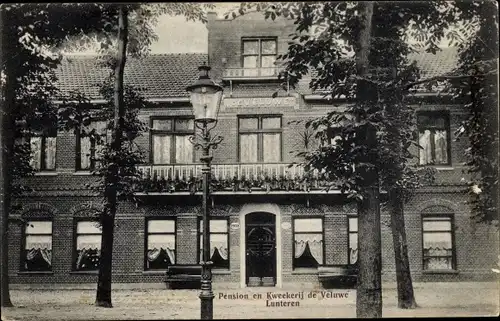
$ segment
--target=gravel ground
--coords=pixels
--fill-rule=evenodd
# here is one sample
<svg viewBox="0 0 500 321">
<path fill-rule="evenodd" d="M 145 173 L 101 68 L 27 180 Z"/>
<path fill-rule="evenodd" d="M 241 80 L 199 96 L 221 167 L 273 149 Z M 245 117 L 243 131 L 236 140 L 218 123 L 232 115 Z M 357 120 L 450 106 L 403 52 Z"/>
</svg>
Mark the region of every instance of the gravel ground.
<svg viewBox="0 0 500 321">
<path fill-rule="evenodd" d="M 122 320 L 181 319 L 199 319 L 200 307 L 198 290 L 171 290 L 155 289 L 113 290 L 113 309 L 94 307 L 95 290 L 53 290 L 11 290 L 11 297 L 15 307 L 2 309 L 2 320 L 109 320 L 118 319 Z M 268 292 L 275 296 L 287 294 L 287 290 L 271 288 L 252 288 L 248 289 L 215 291 L 214 308 L 214 319 L 243 318 L 261 319 L 282 318 L 346 318 L 355 317 L 355 290 L 328 290 L 312 292 L 301 289 L 289 289 L 288 294 L 299 297 L 285 299 L 275 298 L 268 301 Z M 383 316 L 388 317 L 460 316 L 480 316 L 499 315 L 499 288 L 497 283 L 415 283 L 416 298 L 419 308 L 412 310 L 402 310 L 397 308 L 396 291 L 393 287 L 385 287 L 383 294 Z M 275 302 L 298 302 L 299 306 L 271 307 Z M 230 299 L 236 295 L 248 296 L 243 299 Z"/>
</svg>

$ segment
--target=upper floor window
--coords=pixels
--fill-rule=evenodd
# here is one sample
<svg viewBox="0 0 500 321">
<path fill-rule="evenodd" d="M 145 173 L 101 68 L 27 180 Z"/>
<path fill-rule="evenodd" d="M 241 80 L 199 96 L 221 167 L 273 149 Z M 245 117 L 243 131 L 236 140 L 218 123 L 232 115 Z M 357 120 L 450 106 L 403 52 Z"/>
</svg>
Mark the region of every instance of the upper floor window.
<svg viewBox="0 0 500 321">
<path fill-rule="evenodd" d="M 101 239 L 102 233 L 97 221 L 93 220 L 82 220 L 76 222 L 75 237 L 75 251 L 73 269 L 79 271 L 98 270 L 100 261 Z"/>
<path fill-rule="evenodd" d="M 348 220 L 348 260 L 349 264 L 354 264 L 357 262 L 358 256 L 358 221 L 357 217 L 349 217 Z"/>
<path fill-rule="evenodd" d="M 107 121 L 94 121 L 88 126 L 83 127 L 77 135 L 77 147 L 76 162 L 77 170 L 93 170 L 97 168 L 99 163 L 98 159 L 102 154 L 103 149 L 107 141 Z"/>
<path fill-rule="evenodd" d="M 153 164 L 162 164 L 181 163 L 179 164 L 194 163 L 194 158 L 193 145 L 188 138 L 194 134 L 194 120 L 189 118 L 169 118 L 167 119 L 153 119 L 151 129 L 151 146 L 152 160 Z"/>
<path fill-rule="evenodd" d="M 451 164 L 450 153 L 450 132 L 449 117 L 441 113 L 422 113 L 418 115 L 417 121 L 419 136 L 419 145 L 423 148 L 419 148 L 419 165 L 447 165 Z"/>
<path fill-rule="evenodd" d="M 268 76 L 275 75 L 275 64 L 277 53 L 277 42 L 276 38 L 251 38 L 247 39 L 242 39 L 242 61 L 246 76 Z"/>
<path fill-rule="evenodd" d="M 213 268 L 218 268 L 229 269 L 229 238 L 228 219 L 223 218 L 221 219 L 211 219 L 209 228 L 210 232 L 209 238 L 210 240 L 210 259 L 213 263 Z M 203 220 L 199 220 L 199 261 L 201 262 L 203 259 Z"/>
<path fill-rule="evenodd" d="M 56 166 L 56 152 L 57 132 L 56 128 L 50 130 L 34 134 L 30 137 L 30 143 L 31 157 L 30 164 L 33 169 L 40 171 L 46 171 L 55 170 Z"/>
<path fill-rule="evenodd" d="M 324 253 L 323 230 L 323 220 L 320 218 L 295 218 L 293 222 L 294 253 L 293 260 L 293 268 L 299 268 L 310 267 L 315 268 L 324 263 L 323 261 Z"/>
<path fill-rule="evenodd" d="M 455 269 L 454 258 L 454 238 L 452 216 L 434 215 L 427 215 L 422 218 L 423 250 L 423 266 L 424 270 L 451 270 Z"/>
<path fill-rule="evenodd" d="M 281 155 L 282 145 L 282 130 L 281 117 L 277 116 L 245 116 L 239 118 L 239 161 L 243 163 L 262 162 L 280 162 L 282 157 Z"/>
<path fill-rule="evenodd" d="M 146 233 L 147 237 L 146 269 L 167 269 L 169 265 L 175 264 L 176 260 L 175 256 L 176 242 L 176 234 L 175 219 L 149 219 L 147 222 L 147 229 Z"/>
<path fill-rule="evenodd" d="M 21 269 L 25 271 L 52 271 L 52 221 L 44 220 L 37 220 L 35 221 L 28 221 L 24 230 L 24 247 L 21 260 Z"/>
</svg>

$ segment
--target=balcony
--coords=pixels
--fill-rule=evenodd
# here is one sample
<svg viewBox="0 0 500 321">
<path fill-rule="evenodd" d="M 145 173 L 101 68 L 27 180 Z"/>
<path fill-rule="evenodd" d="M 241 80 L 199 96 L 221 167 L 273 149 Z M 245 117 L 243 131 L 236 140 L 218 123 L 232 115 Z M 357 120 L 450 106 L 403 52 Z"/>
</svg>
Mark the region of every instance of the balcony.
<svg viewBox="0 0 500 321">
<path fill-rule="evenodd" d="M 261 193 L 281 193 L 285 192 L 304 193 L 325 193 L 331 187 L 335 188 L 327 176 L 316 170 L 308 172 L 300 165 L 284 163 L 254 163 L 250 164 L 213 164 L 211 168 L 212 177 L 211 192 L 219 194 L 250 193 L 254 192 Z M 202 164 L 172 164 L 170 165 L 139 165 L 139 170 L 142 174 L 142 178 L 135 189 L 139 194 L 162 193 L 186 193 L 190 194 L 201 193 L 202 185 Z M 333 190 L 329 193 L 339 193 Z"/>
<path fill-rule="evenodd" d="M 239 68 L 226 68 L 223 73 L 223 79 L 226 80 L 271 80 L 277 79 L 281 68 L 277 67 L 268 67 L 250 68 L 246 68 L 243 67 Z"/>
</svg>

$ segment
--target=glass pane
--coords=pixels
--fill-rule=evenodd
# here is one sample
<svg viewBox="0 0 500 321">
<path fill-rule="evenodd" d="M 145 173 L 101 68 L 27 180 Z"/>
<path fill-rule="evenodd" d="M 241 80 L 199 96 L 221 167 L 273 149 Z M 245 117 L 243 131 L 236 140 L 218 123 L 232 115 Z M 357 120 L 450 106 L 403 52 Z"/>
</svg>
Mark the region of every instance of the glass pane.
<svg viewBox="0 0 500 321">
<path fill-rule="evenodd" d="M 41 158 L 42 138 L 38 136 L 36 136 L 30 138 L 30 146 L 31 154 L 30 165 L 35 169 L 40 169 L 41 163 Z"/>
<path fill-rule="evenodd" d="M 435 157 L 434 163 L 437 164 L 447 164 L 448 162 L 448 149 L 447 144 L 448 146 L 447 134 L 446 130 L 436 130 L 434 135 Z"/>
<path fill-rule="evenodd" d="M 446 127 L 446 117 L 441 115 L 419 115 L 418 118 L 418 126 L 425 129 L 428 128 L 440 128 L 445 129 Z"/>
<path fill-rule="evenodd" d="M 176 131 L 180 131 L 184 130 L 185 131 L 190 130 L 188 131 L 194 130 L 194 120 L 192 119 L 175 119 L 175 129 Z"/>
<path fill-rule="evenodd" d="M 423 242 L 424 250 L 448 250 L 452 249 L 452 240 L 451 233 L 447 232 L 441 233 L 424 233 L 423 238 Z M 439 255 L 435 253 L 434 253 L 434 255 Z"/>
<path fill-rule="evenodd" d="M 26 234 L 52 234 L 52 222 L 50 221 L 28 221 L 26 227 L 25 232 L 26 230 Z"/>
<path fill-rule="evenodd" d="M 101 235 L 81 235 L 77 237 L 77 250 L 88 249 L 100 250 L 101 244 Z"/>
<path fill-rule="evenodd" d="M 184 135 L 180 136 L 175 136 L 176 148 L 176 153 L 175 157 L 176 159 L 176 163 L 183 164 L 192 163 L 193 161 L 193 145 L 189 140 L 189 136 L 187 135 Z"/>
<path fill-rule="evenodd" d="M 213 219 L 211 220 L 210 221 L 210 231 L 211 233 L 215 232 L 224 233 L 228 231 L 228 229 L 227 224 L 228 224 L 226 219 Z M 200 222 L 199 230 L 202 234 L 203 230 L 203 220 L 198 221 Z"/>
<path fill-rule="evenodd" d="M 257 134 L 240 134 L 240 162 L 245 163 L 257 162 L 258 158 L 258 145 Z"/>
<path fill-rule="evenodd" d="M 356 233 L 351 233 L 353 234 L 349 234 L 349 248 L 352 249 L 357 249 L 358 247 L 358 234 Z"/>
<path fill-rule="evenodd" d="M 432 220 L 424 219 L 423 226 L 423 230 L 426 231 L 451 231 L 451 222 L 449 219 L 441 220 Z"/>
<path fill-rule="evenodd" d="M 56 163 L 56 137 L 46 137 L 45 156 L 45 168 L 48 169 L 55 169 Z"/>
<path fill-rule="evenodd" d="M 306 219 L 294 219 L 294 231 L 297 232 L 322 232 L 322 219 L 320 218 L 308 218 Z"/>
<path fill-rule="evenodd" d="M 258 119 L 256 118 L 240 118 L 239 121 L 239 125 L 240 129 L 258 129 Z"/>
<path fill-rule="evenodd" d="M 262 49 L 261 51 L 263 55 L 268 54 L 276 54 L 276 41 L 274 40 L 263 40 L 261 43 Z"/>
<path fill-rule="evenodd" d="M 148 238 L 148 243 L 147 248 L 148 250 L 159 249 L 168 249 L 175 250 L 175 235 L 169 234 L 171 235 L 149 235 Z"/>
<path fill-rule="evenodd" d="M 281 159 L 281 134 L 263 134 L 263 162 L 279 162 Z"/>
<path fill-rule="evenodd" d="M 94 221 L 83 221 L 77 223 L 77 233 L 80 234 L 100 233 L 101 233 L 101 229 L 98 222 Z"/>
<path fill-rule="evenodd" d="M 262 68 L 271 67 L 273 68 L 277 66 L 275 66 L 276 57 L 274 56 L 262 56 L 261 59 L 261 66 Z M 271 70 L 268 72 L 272 71 L 274 70 Z"/>
<path fill-rule="evenodd" d="M 430 130 L 427 130 L 419 132 L 419 145 L 423 148 L 419 148 L 419 164 L 422 165 L 428 164 L 432 164 L 433 161 L 432 156 L 431 132 Z"/>
<path fill-rule="evenodd" d="M 171 152 L 170 148 L 171 136 L 165 135 L 153 135 L 153 144 L 152 148 L 153 156 L 153 164 L 168 164 L 171 162 L 170 159 Z"/>
<path fill-rule="evenodd" d="M 172 121 L 169 119 L 154 119 L 153 122 L 153 129 L 160 130 L 172 130 Z"/>
<path fill-rule="evenodd" d="M 358 230 L 358 219 L 356 218 L 349 218 L 349 231 L 352 232 L 357 232 Z"/>
<path fill-rule="evenodd" d="M 154 219 L 156 220 L 149 220 L 148 223 L 148 233 L 161 232 L 170 232 L 174 233 L 175 231 L 175 220 L 158 220 Z"/>
<path fill-rule="evenodd" d="M 246 68 L 257 68 L 258 66 L 258 56 L 245 56 L 243 59 L 243 67 Z M 249 71 L 257 72 L 257 70 L 246 70 L 245 73 L 246 71 L 251 72 Z M 255 75 L 257 75 L 256 73 Z"/>
<path fill-rule="evenodd" d="M 27 237 L 26 235 L 25 249 L 52 249 L 52 236 L 50 235 L 28 235 Z"/>
<path fill-rule="evenodd" d="M 88 169 L 90 168 L 91 146 L 91 142 L 89 137 L 82 137 L 80 140 L 80 169 Z"/>
<path fill-rule="evenodd" d="M 262 123 L 262 128 L 265 129 L 280 129 L 281 127 L 281 118 L 279 117 L 270 117 L 268 118 L 263 118 Z"/>
<path fill-rule="evenodd" d="M 258 54 L 259 52 L 259 44 L 258 40 L 245 40 L 247 41 L 243 41 L 243 54 Z"/>
</svg>

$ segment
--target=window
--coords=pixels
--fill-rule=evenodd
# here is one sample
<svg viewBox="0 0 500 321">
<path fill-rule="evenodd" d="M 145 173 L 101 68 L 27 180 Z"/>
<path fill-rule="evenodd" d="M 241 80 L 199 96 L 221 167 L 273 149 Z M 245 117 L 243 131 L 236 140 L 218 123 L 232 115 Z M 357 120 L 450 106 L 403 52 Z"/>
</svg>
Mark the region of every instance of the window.
<svg viewBox="0 0 500 321">
<path fill-rule="evenodd" d="M 293 262 L 293 268 L 316 268 L 323 263 L 324 252 L 323 233 L 323 220 L 320 218 L 295 218 L 293 222 L 294 253 Z"/>
<path fill-rule="evenodd" d="M 424 216 L 422 221 L 423 227 L 423 266 L 424 270 L 452 270 L 455 268 L 454 259 L 454 240 L 452 218 L 449 216 Z"/>
<path fill-rule="evenodd" d="M 174 219 L 149 219 L 147 222 L 147 229 L 146 233 L 147 237 L 146 243 L 147 245 L 145 262 L 146 266 L 146 269 L 166 269 L 170 265 L 175 264 L 176 260 L 175 258 L 176 242 L 176 224 Z"/>
<path fill-rule="evenodd" d="M 210 219 L 210 259 L 213 263 L 213 267 L 216 268 L 229 269 L 229 242 L 228 223 L 228 219 Z M 203 220 L 199 220 L 199 261 L 201 262 L 203 259 Z"/>
<path fill-rule="evenodd" d="M 358 221 L 357 217 L 349 217 L 348 220 L 348 242 L 349 246 L 348 251 L 348 260 L 349 264 L 354 264 L 357 262 L 358 256 Z"/>
<path fill-rule="evenodd" d="M 277 116 L 259 116 L 249 117 L 245 116 L 239 118 L 239 161 L 243 163 L 264 162 L 281 162 L 282 138 L 281 117 Z"/>
<path fill-rule="evenodd" d="M 423 113 L 418 115 L 419 145 L 423 148 L 419 148 L 419 165 L 447 165 L 451 164 L 450 157 L 450 135 L 449 118 L 445 115 L 434 113 Z"/>
<path fill-rule="evenodd" d="M 52 271 L 52 221 L 46 221 L 38 220 L 36 221 L 28 221 L 24 230 L 24 247 L 21 260 L 22 264 L 21 269 L 25 271 Z"/>
<path fill-rule="evenodd" d="M 57 133 L 57 129 L 54 128 L 44 133 L 39 133 L 34 135 L 30 137 L 30 143 L 31 157 L 30 164 L 33 169 L 40 171 L 48 171 L 55 170 L 56 166 L 56 151 Z"/>
<path fill-rule="evenodd" d="M 184 164 L 193 163 L 194 159 L 193 146 L 188 138 L 194 134 L 194 120 L 185 118 L 171 118 L 169 119 L 153 119 L 151 128 L 151 142 L 152 160 L 153 164 L 162 164 L 179 163 Z"/>
<path fill-rule="evenodd" d="M 98 166 L 98 160 L 95 159 L 100 157 L 107 140 L 107 121 L 93 121 L 90 125 L 83 128 L 77 136 L 77 170 L 95 170 Z"/>
<path fill-rule="evenodd" d="M 100 260 L 101 238 L 101 229 L 99 226 L 97 221 L 89 220 L 81 221 L 76 222 L 76 237 L 75 244 L 76 246 L 74 260 L 74 270 L 79 271 L 87 271 L 98 270 Z"/>
<path fill-rule="evenodd" d="M 245 76 L 269 76 L 276 75 L 275 63 L 277 54 L 277 43 L 276 38 L 254 38 L 250 39 L 242 39 L 242 63 L 244 70 Z"/>
</svg>

